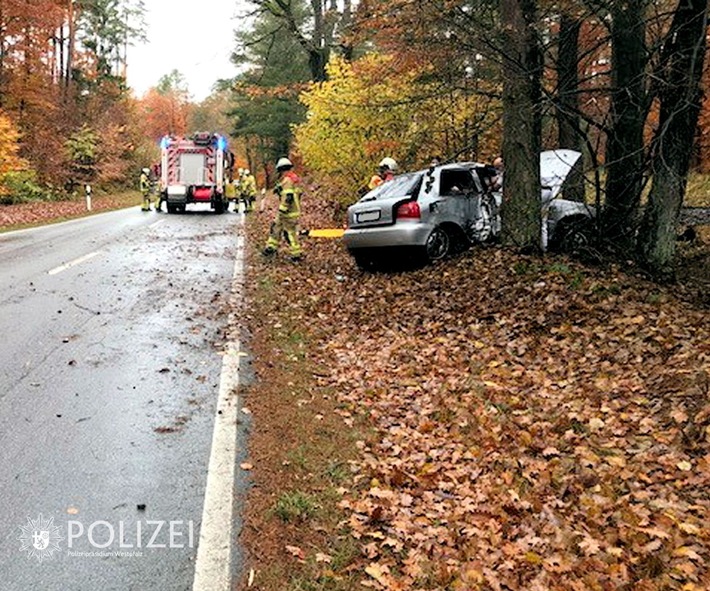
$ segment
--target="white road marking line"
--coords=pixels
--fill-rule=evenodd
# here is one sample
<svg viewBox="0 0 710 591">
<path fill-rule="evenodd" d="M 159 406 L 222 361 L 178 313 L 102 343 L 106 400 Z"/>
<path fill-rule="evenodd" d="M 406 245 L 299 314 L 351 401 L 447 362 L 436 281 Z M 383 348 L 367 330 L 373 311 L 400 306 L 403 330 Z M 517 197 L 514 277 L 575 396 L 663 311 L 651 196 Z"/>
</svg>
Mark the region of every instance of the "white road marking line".
<svg viewBox="0 0 710 591">
<path fill-rule="evenodd" d="M 96 256 L 100 254 L 103 251 L 94 251 L 71 261 L 67 263 L 52 269 L 47 273 L 50 275 L 54 275 L 87 261 Z"/>
<path fill-rule="evenodd" d="M 232 588 L 231 569 L 232 532 L 237 444 L 238 399 L 235 392 L 239 384 L 240 345 L 238 339 L 232 339 L 223 358 L 217 408 L 207 477 L 207 481 L 193 585 L 193 591 L 227 591 Z M 240 299 L 244 277 L 244 238 L 240 235 L 237 240 L 237 251 L 232 283 L 231 301 L 236 310 Z M 243 226 L 243 217 L 237 225 L 240 230 Z M 230 317 L 230 324 L 234 317 L 233 313 Z"/>
<path fill-rule="evenodd" d="M 149 225 L 148 227 L 152 229 L 165 222 L 166 221 L 165 219 L 161 219 Z"/>
</svg>

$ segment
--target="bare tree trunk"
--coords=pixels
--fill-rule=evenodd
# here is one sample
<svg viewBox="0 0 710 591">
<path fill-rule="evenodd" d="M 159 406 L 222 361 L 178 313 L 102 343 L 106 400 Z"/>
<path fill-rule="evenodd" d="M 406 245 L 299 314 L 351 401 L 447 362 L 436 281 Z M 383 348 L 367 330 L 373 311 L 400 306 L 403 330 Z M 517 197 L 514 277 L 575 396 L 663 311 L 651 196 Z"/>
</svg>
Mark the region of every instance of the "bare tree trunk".
<svg viewBox="0 0 710 591">
<path fill-rule="evenodd" d="M 74 0 L 69 0 L 68 11 L 68 24 L 69 28 L 65 80 L 64 86 L 65 88 L 65 98 L 71 96 L 72 78 L 72 72 L 74 61 L 74 55 L 76 31 L 76 27 L 75 22 L 76 16 L 74 8 Z"/>
<path fill-rule="evenodd" d="M 502 207 L 503 243 L 534 252 L 539 251 L 541 242 L 540 185 L 539 156 L 541 144 L 541 118 L 540 114 L 542 55 L 535 29 L 536 19 L 536 0 L 500 0 L 500 10 L 506 53 L 504 57 L 503 113 L 503 155 L 505 166 L 504 198 Z"/>
<path fill-rule="evenodd" d="M 707 0 L 688 0 L 679 3 L 662 52 L 661 61 L 662 75 L 658 94 L 660 101 L 659 130 L 655 139 L 652 164 L 653 182 L 640 231 L 638 247 L 641 263 L 660 279 L 673 279 L 677 220 L 684 195 L 702 97 L 701 83 L 704 58 L 707 43 L 708 9 Z"/>
<path fill-rule="evenodd" d="M 55 39 L 56 55 L 56 69 L 53 74 L 55 78 L 55 82 L 60 88 L 63 86 L 65 67 L 65 53 L 66 49 L 65 26 L 63 21 L 59 28 L 58 33 Z"/>
<path fill-rule="evenodd" d="M 352 0 L 344 0 L 343 11 L 340 26 L 340 37 L 345 39 L 341 41 L 341 48 L 344 59 L 348 61 L 352 61 L 353 57 L 354 48 L 351 41 L 347 38 L 350 28 L 352 25 Z"/>
<path fill-rule="evenodd" d="M 557 65 L 558 81 L 558 103 L 557 114 L 559 147 L 583 152 L 583 135 L 581 129 L 579 111 L 579 77 L 578 73 L 579 53 L 579 37 L 581 25 L 581 21 L 563 13 L 560 21 L 559 44 Z M 582 166 L 576 166 L 570 174 L 565 186 L 565 198 L 583 203 L 585 194 L 584 178 L 582 174 Z"/>
<path fill-rule="evenodd" d="M 646 49 L 645 44 L 645 23 L 644 19 L 646 0 L 629 0 L 625 2 L 611 2 L 612 81 L 611 110 L 612 123 L 607 135 L 606 160 L 607 181 L 606 186 L 606 204 L 602 219 L 602 231 L 608 241 L 624 253 L 631 247 L 633 236 L 633 219 L 640 201 L 642 187 L 644 159 L 643 130 L 647 109 L 645 86 Z"/>
</svg>

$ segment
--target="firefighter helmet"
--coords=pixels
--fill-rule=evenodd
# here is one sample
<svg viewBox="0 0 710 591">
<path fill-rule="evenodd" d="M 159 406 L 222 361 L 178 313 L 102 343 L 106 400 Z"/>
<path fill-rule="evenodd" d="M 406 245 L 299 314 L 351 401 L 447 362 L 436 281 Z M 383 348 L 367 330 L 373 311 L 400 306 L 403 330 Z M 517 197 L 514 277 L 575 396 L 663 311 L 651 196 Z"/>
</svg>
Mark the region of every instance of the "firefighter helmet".
<svg viewBox="0 0 710 591">
<path fill-rule="evenodd" d="M 293 167 L 293 163 L 287 158 L 283 157 L 278 160 L 278 161 L 276 165 L 276 171 L 289 169 Z"/>
<path fill-rule="evenodd" d="M 251 174 L 250 169 L 245 169 L 244 172 L 245 175 L 249 175 Z"/>
<path fill-rule="evenodd" d="M 388 169 L 392 171 L 396 171 L 398 167 L 397 162 L 393 158 L 389 157 L 385 157 L 379 162 L 379 167 Z"/>
<path fill-rule="evenodd" d="M 150 169 L 148 168 L 142 168 L 142 173 L 147 174 L 151 173 L 150 172 Z"/>
</svg>

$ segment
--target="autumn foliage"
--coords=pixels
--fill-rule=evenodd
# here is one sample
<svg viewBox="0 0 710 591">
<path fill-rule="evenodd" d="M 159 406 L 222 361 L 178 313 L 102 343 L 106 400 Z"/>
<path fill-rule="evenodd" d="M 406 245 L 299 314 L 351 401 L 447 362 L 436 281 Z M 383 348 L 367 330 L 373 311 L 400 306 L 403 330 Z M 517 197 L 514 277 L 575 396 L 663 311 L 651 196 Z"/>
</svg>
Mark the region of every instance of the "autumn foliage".
<svg viewBox="0 0 710 591">
<path fill-rule="evenodd" d="M 475 135 L 479 154 L 494 155 L 498 149 L 499 121 L 499 107 L 463 91 L 446 91 L 437 84 L 425 81 L 427 67 L 400 63 L 392 56 L 372 53 L 352 63 L 339 58 L 332 59 L 328 67 L 328 81 L 315 83 L 300 96 L 308 111 L 307 120 L 295 129 L 297 148 L 309 167 L 325 179 L 334 194 L 340 194 L 345 201 L 352 201 L 358 190 L 365 186 L 383 157 L 394 157 L 404 170 L 427 165 L 433 155 L 448 156 L 454 146 L 466 146 Z M 470 156 L 473 150 L 469 149 L 465 155 Z"/>
<path fill-rule="evenodd" d="M 7 173 L 24 168 L 26 165 L 18 155 L 19 147 L 18 143 L 19 134 L 10 120 L 7 116 L 0 112 L 0 195 L 6 191 L 2 182 L 3 178 Z"/>
<path fill-rule="evenodd" d="M 11 151 L 23 160 L 3 160 L 3 167 L 15 170 L 28 167 L 30 182 L 16 184 L 13 191 L 41 193 L 43 186 L 47 195 L 88 181 L 109 184 L 124 182 L 132 175 L 143 138 L 143 131 L 122 76 L 105 59 L 108 52 L 117 57 L 124 43 L 129 42 L 130 25 L 118 2 L 107 8 L 105 3 L 79 3 L 62 0 L 38 0 L 24 2 L 4 1 L 0 9 L 0 104 L 4 117 L 18 133 L 11 138 L 3 132 L 3 155 Z M 72 159 L 71 140 L 88 129 L 94 137 L 93 156 L 88 160 L 85 152 L 78 161 Z"/>
</svg>

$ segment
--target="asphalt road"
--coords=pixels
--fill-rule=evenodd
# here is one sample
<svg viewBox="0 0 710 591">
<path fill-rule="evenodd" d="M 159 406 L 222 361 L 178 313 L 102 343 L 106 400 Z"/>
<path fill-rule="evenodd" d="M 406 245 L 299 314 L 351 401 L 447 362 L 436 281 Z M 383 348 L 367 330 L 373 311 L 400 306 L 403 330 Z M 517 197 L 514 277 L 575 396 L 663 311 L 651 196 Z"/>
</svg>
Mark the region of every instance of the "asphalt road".
<svg viewBox="0 0 710 591">
<path fill-rule="evenodd" d="M 134 208 L 52 226 L 0 235 L 0 407 L 0 590 L 192 590 L 221 369 L 235 261 L 239 215 L 194 210 L 184 215 L 143 213 Z"/>
</svg>

